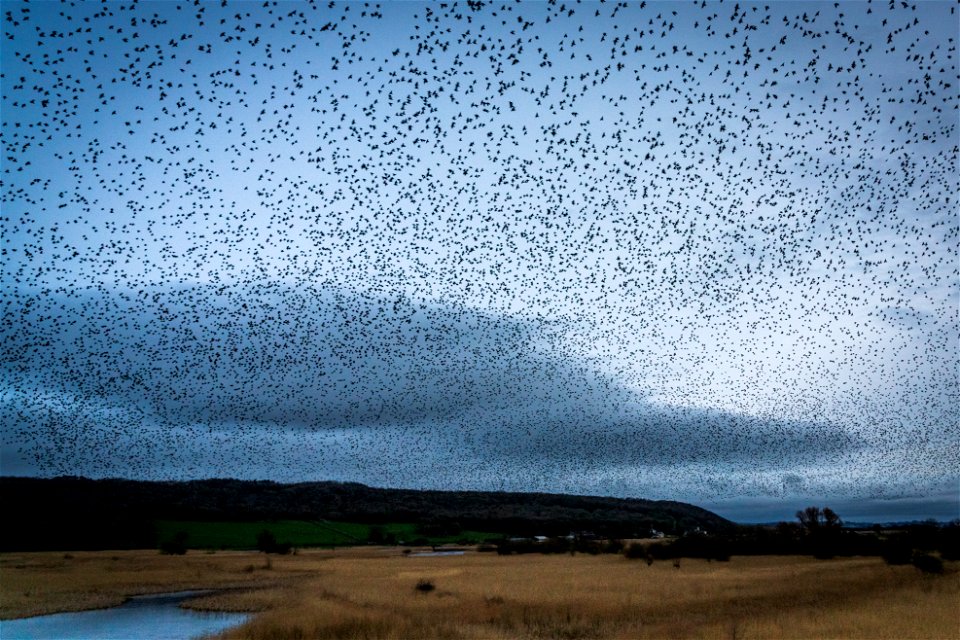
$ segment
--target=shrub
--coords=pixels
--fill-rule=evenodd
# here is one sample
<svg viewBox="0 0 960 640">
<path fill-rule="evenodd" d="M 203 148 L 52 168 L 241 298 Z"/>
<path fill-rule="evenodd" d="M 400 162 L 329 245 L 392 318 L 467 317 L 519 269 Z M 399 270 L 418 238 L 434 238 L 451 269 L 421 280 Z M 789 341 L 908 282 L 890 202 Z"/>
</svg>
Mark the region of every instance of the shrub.
<svg viewBox="0 0 960 640">
<path fill-rule="evenodd" d="M 371 544 L 380 545 L 384 543 L 385 535 L 385 531 L 383 527 L 379 526 L 370 527 L 368 535 L 368 542 Z"/>
<path fill-rule="evenodd" d="M 649 567 L 654 563 L 654 555 L 650 552 L 650 548 L 646 545 L 638 543 L 632 543 L 623 550 L 624 557 L 631 560 L 636 559 L 644 560 Z"/>
<path fill-rule="evenodd" d="M 271 531 L 264 529 L 257 535 L 256 547 L 259 551 L 270 554 L 271 553 L 279 554 L 283 555 L 288 554 L 292 551 L 292 544 L 288 542 L 278 542 Z"/>
<path fill-rule="evenodd" d="M 436 587 L 432 581 L 425 579 L 419 579 L 415 587 L 415 590 L 421 593 L 428 593 L 435 590 Z"/>
<path fill-rule="evenodd" d="M 726 537 L 698 533 L 686 536 L 666 545 L 660 545 L 666 547 L 666 551 L 672 557 L 702 558 L 708 560 L 729 561 L 732 551 L 732 544 Z"/>
<path fill-rule="evenodd" d="M 708 560 L 714 560 L 722 562 L 728 562 L 731 557 L 731 550 L 732 546 L 727 540 L 716 538 L 718 539 L 712 539 L 709 545 L 708 545 L 706 557 Z"/>
<path fill-rule="evenodd" d="M 881 556 L 888 565 L 905 565 L 911 562 L 913 555 L 913 548 L 906 536 L 902 535 L 896 535 L 884 541 L 881 548 Z"/>
<path fill-rule="evenodd" d="M 189 535 L 186 531 L 178 531 L 173 537 L 172 539 L 162 542 L 160 546 L 160 553 L 167 555 L 185 555 L 187 551 L 187 542 Z"/>
<path fill-rule="evenodd" d="M 941 559 L 953 561 L 960 560 L 960 520 L 955 520 L 941 527 L 939 534 L 938 548 L 939 548 Z"/>
<path fill-rule="evenodd" d="M 603 551 L 606 553 L 610 553 L 615 554 L 620 553 L 624 551 L 624 544 L 621 540 L 617 539 L 611 539 L 605 544 Z"/>
<path fill-rule="evenodd" d="M 936 574 L 942 574 L 944 569 L 942 560 L 935 556 L 925 553 L 917 553 L 913 555 L 912 563 L 916 568 L 925 573 Z"/>
</svg>

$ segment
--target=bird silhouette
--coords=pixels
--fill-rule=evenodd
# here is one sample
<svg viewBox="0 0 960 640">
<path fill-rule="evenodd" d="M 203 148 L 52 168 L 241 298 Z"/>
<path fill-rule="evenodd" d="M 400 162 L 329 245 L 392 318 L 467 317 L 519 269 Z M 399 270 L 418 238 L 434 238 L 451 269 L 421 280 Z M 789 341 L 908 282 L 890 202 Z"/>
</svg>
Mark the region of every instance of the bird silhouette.
<svg viewBox="0 0 960 640">
<path fill-rule="evenodd" d="M 50 3 L 4 2 L 2 56 L 3 464 L 32 473 L 163 478 L 234 476 L 293 480 L 334 478 L 387 486 L 513 488 L 696 499 L 792 494 L 903 495 L 955 483 L 957 475 L 957 41 L 955 8 L 950 3 L 576 4 L 548 3 Z"/>
</svg>

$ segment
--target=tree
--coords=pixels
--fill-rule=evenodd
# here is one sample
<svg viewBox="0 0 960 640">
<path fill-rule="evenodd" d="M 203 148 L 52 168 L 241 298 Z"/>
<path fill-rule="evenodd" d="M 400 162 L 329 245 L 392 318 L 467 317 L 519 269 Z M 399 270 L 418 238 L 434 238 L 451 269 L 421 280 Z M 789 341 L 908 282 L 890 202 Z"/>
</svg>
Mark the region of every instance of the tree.
<svg viewBox="0 0 960 640">
<path fill-rule="evenodd" d="M 187 542 L 189 534 L 185 531 L 180 530 L 172 538 L 161 543 L 160 548 L 160 553 L 167 555 L 185 555 L 187 552 Z"/>
<path fill-rule="evenodd" d="M 824 507 L 822 511 L 823 523 L 824 528 L 835 529 L 839 529 L 842 527 L 843 523 L 839 516 L 828 507 Z"/>
<path fill-rule="evenodd" d="M 795 513 L 803 532 L 803 537 L 806 545 L 815 557 L 825 559 L 833 557 L 839 548 L 842 531 L 842 520 L 834 511 L 827 507 L 822 508 L 811 506 Z"/>
<path fill-rule="evenodd" d="M 256 547 L 260 551 L 266 553 L 287 554 L 291 552 L 292 546 L 289 542 L 279 543 L 271 531 L 264 529 L 258 534 Z"/>
<path fill-rule="evenodd" d="M 825 530 L 838 530 L 842 527 L 843 523 L 839 516 L 832 510 L 828 506 L 821 509 L 815 506 L 811 506 L 795 513 L 801 526 L 808 535 L 818 531 Z"/>
<path fill-rule="evenodd" d="M 385 536 L 385 532 L 382 526 L 374 526 L 369 529 L 368 540 L 370 544 L 380 545 L 384 543 Z"/>
</svg>

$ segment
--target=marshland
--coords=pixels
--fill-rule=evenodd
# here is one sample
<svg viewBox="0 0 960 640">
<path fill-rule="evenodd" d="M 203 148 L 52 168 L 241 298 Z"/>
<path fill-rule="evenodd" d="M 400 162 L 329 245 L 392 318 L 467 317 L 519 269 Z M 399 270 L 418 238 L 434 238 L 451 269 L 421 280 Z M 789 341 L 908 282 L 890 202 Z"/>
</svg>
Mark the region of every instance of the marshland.
<svg viewBox="0 0 960 640">
<path fill-rule="evenodd" d="M 793 556 L 732 557 L 727 563 L 697 559 L 636 561 L 619 554 L 501 555 L 470 550 L 462 556 L 414 557 L 395 547 L 365 547 L 301 551 L 282 556 L 248 551 L 189 552 L 184 555 L 163 555 L 154 550 L 59 553 L 9 553 L 1 555 L 3 619 L 116 605 L 135 594 L 214 588 L 216 593 L 187 602 L 185 606 L 206 610 L 252 612 L 250 620 L 220 635 L 229 639 L 325 638 L 504 638 L 957 638 L 960 573 L 957 562 L 946 562 L 943 574 L 927 574 L 910 565 L 891 566 L 878 558 L 851 557 L 826 560 Z"/>
</svg>

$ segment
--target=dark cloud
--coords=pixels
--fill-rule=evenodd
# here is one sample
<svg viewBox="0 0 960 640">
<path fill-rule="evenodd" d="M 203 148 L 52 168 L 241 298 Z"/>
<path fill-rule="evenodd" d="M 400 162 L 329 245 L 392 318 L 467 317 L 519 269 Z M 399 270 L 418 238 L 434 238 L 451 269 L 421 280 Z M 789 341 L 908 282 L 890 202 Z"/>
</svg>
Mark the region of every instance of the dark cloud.
<svg viewBox="0 0 960 640">
<path fill-rule="evenodd" d="M 956 7 L 949 3 L 778 3 L 741 5 L 635 3 L 560 7 L 552 3 L 231 5 L 40 3 L 4 2 L 2 97 L 0 383 L 3 471 L 177 477 L 336 478 L 384 485 L 532 489 L 687 499 L 916 496 L 958 480 L 957 97 Z"/>
<path fill-rule="evenodd" d="M 18 445 L 41 457 L 44 464 L 66 470 L 75 459 L 77 442 L 88 446 L 92 434 L 105 431 L 121 436 L 141 426 L 187 427 L 179 456 L 191 455 L 184 450 L 203 446 L 208 431 L 254 429 L 265 442 L 281 431 L 306 435 L 333 431 L 378 433 L 389 450 L 401 427 L 418 429 L 427 439 L 460 443 L 463 458 L 495 460 L 513 470 L 576 463 L 597 469 L 641 465 L 657 469 L 692 463 L 754 468 L 847 455 L 861 446 L 856 437 L 833 425 L 753 418 L 716 411 L 661 406 L 566 354 L 554 328 L 545 322 L 506 318 L 458 307 L 333 288 L 270 289 L 259 293 L 237 288 L 195 287 L 136 292 L 90 293 L 80 296 L 10 293 L 8 310 L 18 321 L 6 325 L 3 337 L 11 358 L 3 364 L 7 389 L 3 418 Z M 236 461 L 229 456 L 222 461 L 208 460 L 212 471 L 227 472 Z M 100 461 L 108 475 L 111 461 L 125 460 L 121 450 Z M 142 450 L 145 474 L 155 462 Z"/>
</svg>

